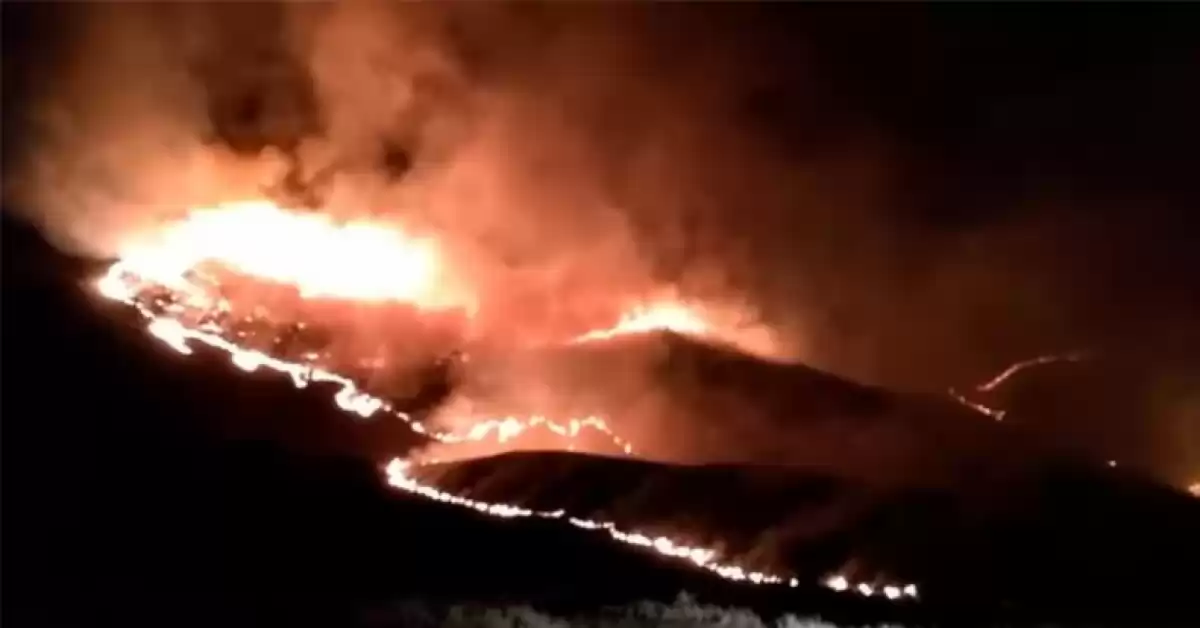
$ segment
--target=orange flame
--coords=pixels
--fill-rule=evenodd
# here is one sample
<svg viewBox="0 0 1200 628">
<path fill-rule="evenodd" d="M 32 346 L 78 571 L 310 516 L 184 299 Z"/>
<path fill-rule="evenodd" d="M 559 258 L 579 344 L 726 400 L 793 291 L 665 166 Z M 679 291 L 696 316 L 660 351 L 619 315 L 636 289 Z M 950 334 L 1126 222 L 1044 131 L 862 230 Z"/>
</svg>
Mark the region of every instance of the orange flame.
<svg viewBox="0 0 1200 628">
<path fill-rule="evenodd" d="M 779 342 L 773 330 L 755 320 L 748 308 L 727 304 L 701 304 L 671 297 L 656 299 L 632 305 L 611 327 L 590 330 L 571 339 L 569 343 L 578 344 L 607 340 L 623 336 L 666 331 L 704 341 L 725 345 L 761 358 L 773 360 L 784 359 L 786 352 Z"/>
</svg>

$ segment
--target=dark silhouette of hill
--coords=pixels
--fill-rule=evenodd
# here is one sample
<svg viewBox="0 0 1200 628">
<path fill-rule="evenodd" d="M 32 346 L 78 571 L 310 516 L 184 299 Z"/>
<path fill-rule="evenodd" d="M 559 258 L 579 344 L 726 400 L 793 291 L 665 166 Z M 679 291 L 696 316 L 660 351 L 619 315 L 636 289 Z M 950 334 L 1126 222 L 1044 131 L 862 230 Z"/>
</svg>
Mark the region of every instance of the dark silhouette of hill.
<svg viewBox="0 0 1200 628">
<path fill-rule="evenodd" d="M 130 326 L 123 311 L 89 298 L 78 282 L 100 267 L 57 254 L 26 228 L 5 218 L 3 228 L 3 454 L 5 619 L 16 625 L 179 624 L 356 625 L 364 608 L 394 598 L 520 602 L 567 608 L 648 598 L 667 599 L 686 589 L 709 601 L 849 619 L 943 619 L 960 626 L 968 616 L 1088 616 L 1147 625 L 1187 616 L 1186 571 L 1199 563 L 1186 535 L 1196 529 L 1196 503 L 1139 480 L 1068 464 L 1027 465 L 1034 471 L 995 475 L 992 490 L 968 491 L 978 478 L 964 473 L 952 482 L 927 482 L 932 470 L 887 483 L 867 459 L 886 440 L 880 435 L 842 470 L 835 450 L 809 464 L 693 467 L 539 452 L 450 465 L 440 481 L 473 492 L 606 513 L 637 528 L 660 525 L 727 540 L 729 550 L 815 572 L 853 555 L 865 564 L 928 583 L 929 603 L 911 608 L 816 590 L 744 587 L 552 522 L 500 521 L 384 488 L 375 462 L 422 444 L 396 422 L 357 422 L 335 411 L 321 390 L 295 391 L 283 378 L 238 373 L 212 355 L 182 359 Z M 805 371 L 805 376 L 780 382 L 822 412 L 793 414 L 826 425 L 849 405 L 860 410 L 846 419 L 881 423 L 907 416 L 939 426 L 917 434 L 907 458 L 987 440 L 974 429 L 939 425 L 915 409 L 933 407 L 961 418 L 941 403 L 919 399 L 901 413 L 894 395 Z M 752 386 L 774 368 L 724 361 L 700 349 L 695 368 Z M 930 433 L 943 440 L 935 446 L 918 446 Z M 999 428 L 979 421 L 988 435 Z"/>
</svg>

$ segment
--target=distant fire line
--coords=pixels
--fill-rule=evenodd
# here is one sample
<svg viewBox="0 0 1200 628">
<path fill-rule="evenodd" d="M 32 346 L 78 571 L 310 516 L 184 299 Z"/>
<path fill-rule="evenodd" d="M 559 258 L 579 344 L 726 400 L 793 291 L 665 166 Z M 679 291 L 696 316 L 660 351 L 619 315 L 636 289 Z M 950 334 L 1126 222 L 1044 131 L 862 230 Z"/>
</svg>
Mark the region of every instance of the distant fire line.
<svg viewBox="0 0 1200 628">
<path fill-rule="evenodd" d="M 478 423 L 465 433 L 458 433 L 434 430 L 407 413 L 397 410 L 385 400 L 362 390 L 349 378 L 311 364 L 286 361 L 257 350 L 243 348 L 221 336 L 218 329 L 201 330 L 188 328 L 176 319 L 157 314 L 137 300 L 136 292 L 130 291 L 119 276 L 130 272 L 118 263 L 97 284 L 102 295 L 135 308 L 147 322 L 147 332 L 180 354 L 191 355 L 194 351 L 189 342 L 196 342 L 227 353 L 236 367 L 246 372 L 253 372 L 261 368 L 287 375 L 297 388 L 305 388 L 311 383 L 330 383 L 339 387 L 333 398 L 338 408 L 362 418 L 370 418 L 381 412 L 402 420 L 415 432 L 446 444 L 482 441 L 490 432 L 495 431 L 499 442 L 505 442 L 534 427 L 542 427 L 561 436 L 573 437 L 583 429 L 590 429 L 605 433 L 622 452 L 632 453 L 632 445 L 612 432 L 601 418 L 593 416 L 574 419 L 564 424 L 537 415 L 523 421 L 512 415 Z"/>
<path fill-rule="evenodd" d="M 1083 351 L 1042 355 L 1013 363 L 988 380 L 974 387 L 975 391 L 981 393 L 990 393 L 1017 374 L 1033 367 L 1060 362 L 1078 362 L 1091 358 L 1090 354 Z M 1007 414 L 1007 410 L 993 407 L 977 401 L 971 400 L 954 388 L 949 388 L 947 394 L 962 405 L 997 421 L 1003 421 Z"/>
<path fill-rule="evenodd" d="M 1083 351 L 1075 351 L 1064 353 L 1043 355 L 1017 362 L 1012 364 L 992 378 L 976 387 L 978 392 L 992 392 L 1009 379 L 1019 373 L 1032 367 L 1061 362 L 1079 362 L 1090 358 L 1090 354 Z"/>
<path fill-rule="evenodd" d="M 653 537 L 639 533 L 622 531 L 611 522 L 586 519 L 567 515 L 564 510 L 538 511 L 508 504 L 484 502 L 454 495 L 422 483 L 407 472 L 413 465 L 397 457 L 386 465 L 385 470 L 389 484 L 393 487 L 438 501 L 470 508 L 489 515 L 504 518 L 539 518 L 564 520 L 574 526 L 589 530 L 603 530 L 616 540 L 628 544 L 651 549 L 662 555 L 685 559 L 728 580 L 758 584 L 784 584 L 793 588 L 800 586 L 799 580 L 759 571 L 747 570 L 739 566 L 717 562 L 715 550 L 682 545 L 666 536 Z M 878 592 L 890 599 L 905 597 L 916 598 L 917 592 L 916 585 L 908 584 L 903 586 L 887 585 L 878 588 Z M 850 588 L 850 584 L 843 576 L 835 575 L 822 582 L 828 587 L 840 591 Z M 866 596 L 876 593 L 876 586 L 868 583 L 857 583 L 853 588 Z"/>
</svg>

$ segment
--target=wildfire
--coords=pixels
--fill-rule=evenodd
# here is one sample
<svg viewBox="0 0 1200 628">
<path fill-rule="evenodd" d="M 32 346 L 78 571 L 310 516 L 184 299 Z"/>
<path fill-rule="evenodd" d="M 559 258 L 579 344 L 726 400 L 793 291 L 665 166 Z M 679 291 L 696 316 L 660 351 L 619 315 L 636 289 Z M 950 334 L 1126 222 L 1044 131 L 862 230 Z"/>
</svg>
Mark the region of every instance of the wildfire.
<svg viewBox="0 0 1200 628">
<path fill-rule="evenodd" d="M 413 431 L 447 445 L 493 440 L 501 444 L 533 429 L 543 429 L 570 442 L 586 430 L 606 435 L 621 452 L 632 453 L 632 444 L 616 436 L 602 417 L 590 416 L 558 421 L 543 416 L 486 418 L 459 432 L 436 430 L 362 388 L 351 378 L 316 365 L 313 356 L 293 361 L 241 345 L 219 322 L 184 315 L 190 312 L 227 311 L 230 305 L 205 284 L 218 280 L 203 274 L 205 264 L 216 264 L 236 273 L 297 288 L 301 297 L 332 298 L 362 301 L 400 301 L 431 309 L 459 306 L 468 301 L 443 290 L 444 273 L 435 242 L 411 238 L 398 231 L 364 223 L 337 224 L 319 215 L 290 213 L 267 202 L 244 202 L 194 212 L 181 222 L 166 229 L 153 243 L 137 247 L 113 265 L 94 287 L 106 298 L 131 306 L 146 320 L 148 333 L 181 355 L 191 355 L 198 344 L 226 353 L 235 367 L 249 373 L 263 368 L 288 376 L 298 389 L 314 382 L 332 384 L 336 389 L 333 399 L 338 408 L 362 419 L 388 415 L 406 423 Z M 613 523 L 568 516 L 564 511 L 540 512 L 509 504 L 492 504 L 453 495 L 418 481 L 410 472 L 419 463 L 395 458 L 384 469 L 391 487 L 427 498 L 466 507 L 496 517 L 533 517 L 561 519 L 579 528 L 603 531 L 616 540 L 690 562 L 732 581 L 799 586 L 798 579 L 746 569 L 719 561 L 714 550 L 689 546 L 669 538 L 619 530 Z M 611 328 L 589 332 L 574 339 L 575 343 L 655 330 L 701 335 L 711 332 L 710 325 L 695 311 L 682 305 L 665 302 L 631 312 Z M 852 590 L 868 596 L 880 593 L 891 599 L 918 596 L 915 585 L 877 587 L 868 583 L 851 584 L 841 575 L 833 575 L 822 584 L 835 590 Z M 165 299 L 146 296 L 164 289 L 171 295 Z"/>
</svg>

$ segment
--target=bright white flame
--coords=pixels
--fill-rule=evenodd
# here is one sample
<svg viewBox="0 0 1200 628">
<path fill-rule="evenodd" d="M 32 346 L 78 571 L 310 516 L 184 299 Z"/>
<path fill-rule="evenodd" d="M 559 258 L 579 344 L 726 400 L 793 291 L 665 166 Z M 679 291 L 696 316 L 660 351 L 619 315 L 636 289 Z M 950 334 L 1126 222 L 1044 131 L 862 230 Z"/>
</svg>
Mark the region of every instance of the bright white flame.
<svg viewBox="0 0 1200 628">
<path fill-rule="evenodd" d="M 166 227 L 150 242 L 129 248 L 121 257 L 122 267 L 150 282 L 185 291 L 191 288 L 183 277 L 207 263 L 218 264 L 242 275 L 296 287 L 302 296 L 368 301 L 398 301 L 434 308 L 469 305 L 457 302 L 462 296 L 446 291 L 447 279 L 440 251 L 433 240 L 412 237 L 394 227 L 360 221 L 339 224 L 323 214 L 288 211 L 264 200 L 224 204 L 191 212 L 184 220 Z M 104 285 L 100 289 L 109 295 L 114 286 Z"/>
<path fill-rule="evenodd" d="M 844 576 L 840 575 L 835 575 L 826 579 L 823 584 L 827 587 L 835 591 L 846 591 L 850 586 L 850 584 Z"/>
</svg>

